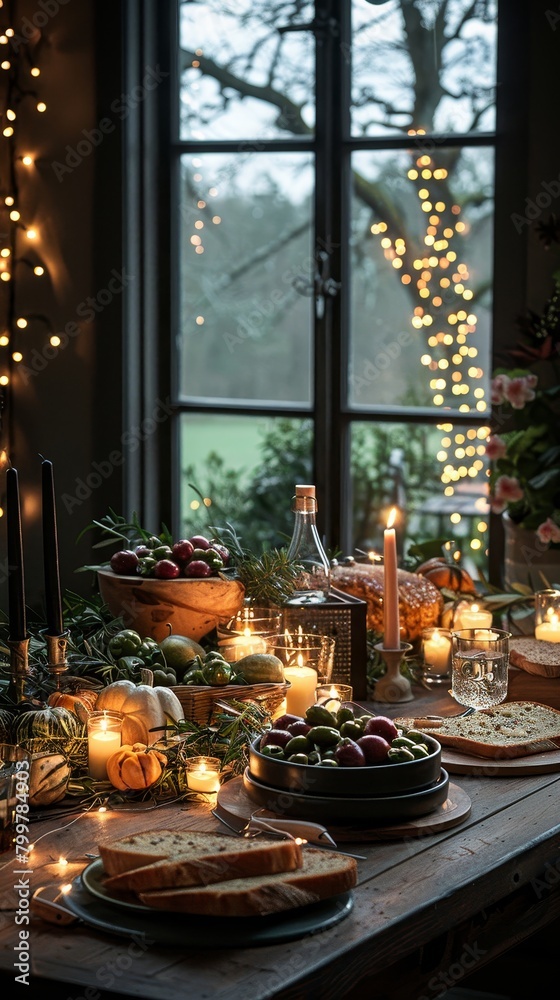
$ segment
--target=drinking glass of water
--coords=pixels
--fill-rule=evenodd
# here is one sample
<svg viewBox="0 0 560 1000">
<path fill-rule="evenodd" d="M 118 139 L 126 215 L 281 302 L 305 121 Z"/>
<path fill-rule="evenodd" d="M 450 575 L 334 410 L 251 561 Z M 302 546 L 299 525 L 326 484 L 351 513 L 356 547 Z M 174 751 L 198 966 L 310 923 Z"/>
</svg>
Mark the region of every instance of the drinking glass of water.
<svg viewBox="0 0 560 1000">
<path fill-rule="evenodd" d="M 470 628 L 452 632 L 452 695 L 459 704 L 478 710 L 496 705 L 506 700 L 508 685 L 509 645 L 511 633 L 497 628 Z"/>
</svg>

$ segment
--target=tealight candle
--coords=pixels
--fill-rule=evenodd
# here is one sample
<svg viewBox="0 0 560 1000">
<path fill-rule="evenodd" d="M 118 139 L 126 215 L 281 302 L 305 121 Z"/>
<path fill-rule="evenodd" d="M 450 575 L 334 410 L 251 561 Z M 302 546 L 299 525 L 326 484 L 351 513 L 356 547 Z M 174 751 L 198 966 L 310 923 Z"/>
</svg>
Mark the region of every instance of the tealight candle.
<svg viewBox="0 0 560 1000">
<path fill-rule="evenodd" d="M 535 639 L 551 642 L 560 642 L 560 591 L 551 588 L 535 592 Z"/>
<path fill-rule="evenodd" d="M 100 780 L 107 780 L 107 772 L 106 765 L 109 757 L 121 747 L 121 733 L 123 717 L 120 713 L 105 711 L 91 713 L 87 720 L 88 756 L 88 772 L 91 777 Z"/>
<path fill-rule="evenodd" d="M 203 756 L 198 756 L 187 760 L 186 765 L 186 778 L 189 789 L 207 793 L 218 793 L 220 785 L 220 776 L 221 762 L 218 758 Z"/>
<path fill-rule="evenodd" d="M 350 685 L 338 684 L 334 684 L 319 686 L 316 690 L 316 701 L 330 711 L 336 713 L 344 702 L 351 702 L 353 698 L 353 689 Z"/>
<path fill-rule="evenodd" d="M 454 620 L 454 629 L 457 630 L 471 628 L 491 628 L 493 617 L 490 611 L 481 610 L 477 604 L 473 603 L 468 607 L 458 610 Z"/>
<path fill-rule="evenodd" d="M 233 635 L 223 640 L 219 641 L 219 649 L 227 662 L 233 663 L 247 655 L 265 653 L 267 648 L 267 643 L 263 637 L 255 634 L 247 627 L 242 635 Z"/>
<path fill-rule="evenodd" d="M 316 702 L 317 672 L 311 667 L 304 665 L 302 655 L 298 654 L 297 665 L 284 667 L 284 680 L 290 684 L 286 693 L 287 712 L 294 715 L 304 717 L 307 709 Z"/>
</svg>

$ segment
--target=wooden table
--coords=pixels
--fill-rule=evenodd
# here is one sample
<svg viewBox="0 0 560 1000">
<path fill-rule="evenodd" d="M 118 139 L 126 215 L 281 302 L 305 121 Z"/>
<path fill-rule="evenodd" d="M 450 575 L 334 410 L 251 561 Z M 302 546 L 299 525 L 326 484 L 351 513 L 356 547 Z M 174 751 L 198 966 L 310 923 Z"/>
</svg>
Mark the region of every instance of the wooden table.
<svg viewBox="0 0 560 1000">
<path fill-rule="evenodd" d="M 190 949 L 187 936 L 181 949 L 155 945 L 146 946 L 79 924 L 66 928 L 53 926 L 32 915 L 29 927 L 31 975 L 22 997 L 44 997 L 47 985 L 59 984 L 59 997 L 91 1000 L 133 996 L 158 1000 L 260 1000 L 264 998 L 320 998 L 368 997 L 431 998 L 549 924 L 560 914 L 560 772 L 512 777 L 450 776 L 472 799 L 471 813 L 459 826 L 417 838 L 339 846 L 366 856 L 358 862 L 359 879 L 352 912 L 333 928 L 286 944 L 230 949 L 215 941 L 211 950 Z M 171 804 L 143 814 L 138 812 L 80 813 L 56 821 L 50 818 L 30 824 L 35 844 L 30 887 L 69 883 L 86 865 L 85 851 L 94 851 L 100 838 L 151 828 L 218 828 L 207 803 L 185 808 Z M 19 995 L 14 984 L 14 945 L 17 939 L 14 863 L 4 855 L 0 876 L 0 978 L 10 997 Z M 379 714 L 453 714 L 458 708 L 447 694 L 437 696 L 415 687 L 416 701 L 395 707 L 372 702 L 368 707 Z M 69 859 L 66 867 L 59 866 L 60 855 Z"/>
</svg>

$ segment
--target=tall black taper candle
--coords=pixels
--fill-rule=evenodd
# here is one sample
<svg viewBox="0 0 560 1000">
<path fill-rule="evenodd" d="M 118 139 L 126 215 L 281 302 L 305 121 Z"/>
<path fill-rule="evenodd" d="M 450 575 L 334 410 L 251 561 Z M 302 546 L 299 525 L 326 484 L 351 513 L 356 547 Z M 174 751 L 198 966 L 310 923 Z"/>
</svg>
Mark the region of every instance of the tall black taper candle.
<svg viewBox="0 0 560 1000">
<path fill-rule="evenodd" d="M 8 587 L 9 609 L 9 636 L 11 640 L 18 641 L 26 640 L 27 634 L 24 583 L 24 573 L 21 516 L 18 473 L 16 469 L 8 468 L 6 473 L 7 517 Z"/>
<path fill-rule="evenodd" d="M 60 636 L 63 631 L 63 622 L 59 567 L 58 535 L 57 526 L 53 471 L 52 462 L 43 459 L 42 466 L 42 517 L 45 593 L 46 619 L 47 623 L 46 634 L 53 636 Z"/>
</svg>

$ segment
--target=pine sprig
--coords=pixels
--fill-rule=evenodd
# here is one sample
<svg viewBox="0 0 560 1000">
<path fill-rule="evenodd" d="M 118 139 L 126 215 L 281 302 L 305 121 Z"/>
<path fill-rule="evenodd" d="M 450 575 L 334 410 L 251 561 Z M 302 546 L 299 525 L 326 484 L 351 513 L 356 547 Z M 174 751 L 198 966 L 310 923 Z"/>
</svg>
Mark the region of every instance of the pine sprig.
<svg viewBox="0 0 560 1000">
<path fill-rule="evenodd" d="M 225 527 L 212 526 L 210 530 L 213 534 L 230 552 L 232 568 L 236 576 L 244 586 L 246 597 L 258 600 L 261 605 L 281 606 L 294 594 L 296 580 L 300 571 L 299 565 L 288 557 L 286 549 L 273 548 L 265 551 L 258 555 L 245 548 L 241 543 L 241 539 L 232 525 L 227 521 Z"/>
</svg>

